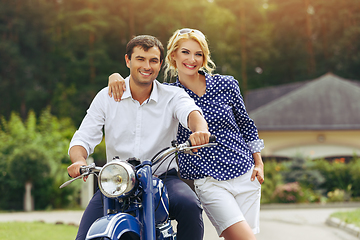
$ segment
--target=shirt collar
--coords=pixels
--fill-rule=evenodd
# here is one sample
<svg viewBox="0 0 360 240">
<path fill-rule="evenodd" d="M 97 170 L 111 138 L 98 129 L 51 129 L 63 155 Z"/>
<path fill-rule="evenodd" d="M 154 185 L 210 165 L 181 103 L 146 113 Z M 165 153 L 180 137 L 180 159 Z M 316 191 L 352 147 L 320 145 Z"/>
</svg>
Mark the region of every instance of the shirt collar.
<svg viewBox="0 0 360 240">
<path fill-rule="evenodd" d="M 157 102 L 158 102 L 159 97 L 158 92 L 158 84 L 161 84 L 155 79 L 153 82 L 153 88 L 149 99 L 154 101 Z"/>
<path fill-rule="evenodd" d="M 129 82 L 130 77 L 129 75 L 126 79 L 125 77 L 125 83 L 126 89 L 123 94 L 121 98 L 121 100 L 128 98 L 131 98 L 132 97 L 130 89 Z"/>
<path fill-rule="evenodd" d="M 158 92 L 158 86 L 159 82 L 155 79 L 153 82 L 153 88 L 150 97 L 147 102 L 151 100 L 158 102 L 158 97 L 159 99 Z M 125 80 L 126 89 L 121 98 L 121 99 L 132 98 L 132 97 L 130 89 L 130 83 L 129 85 L 130 76 L 128 76 Z"/>
</svg>

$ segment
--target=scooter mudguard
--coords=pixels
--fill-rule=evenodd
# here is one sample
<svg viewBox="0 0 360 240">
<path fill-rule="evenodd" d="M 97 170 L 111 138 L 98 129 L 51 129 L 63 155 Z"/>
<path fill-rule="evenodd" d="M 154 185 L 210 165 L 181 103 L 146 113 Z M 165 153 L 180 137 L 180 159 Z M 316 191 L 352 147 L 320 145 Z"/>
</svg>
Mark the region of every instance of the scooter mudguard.
<svg viewBox="0 0 360 240">
<path fill-rule="evenodd" d="M 122 213 L 116 214 L 111 214 L 98 219 L 92 224 L 86 236 L 86 240 L 94 239 L 95 238 L 106 237 L 112 240 L 118 240 L 124 233 L 131 232 L 136 235 L 140 236 L 141 226 L 140 222 L 134 217 L 128 214 Z"/>
</svg>

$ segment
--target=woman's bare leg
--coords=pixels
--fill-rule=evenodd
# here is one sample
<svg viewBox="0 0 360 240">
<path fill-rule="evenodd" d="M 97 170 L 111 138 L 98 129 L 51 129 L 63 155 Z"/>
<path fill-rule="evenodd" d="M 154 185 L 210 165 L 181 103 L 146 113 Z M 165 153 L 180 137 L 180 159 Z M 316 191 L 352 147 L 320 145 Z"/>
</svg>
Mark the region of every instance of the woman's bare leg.
<svg viewBox="0 0 360 240">
<path fill-rule="evenodd" d="M 250 227 L 246 221 L 242 221 L 234 224 L 229 227 L 222 232 L 221 236 L 225 238 L 225 240 L 256 240 L 256 238 Z"/>
</svg>

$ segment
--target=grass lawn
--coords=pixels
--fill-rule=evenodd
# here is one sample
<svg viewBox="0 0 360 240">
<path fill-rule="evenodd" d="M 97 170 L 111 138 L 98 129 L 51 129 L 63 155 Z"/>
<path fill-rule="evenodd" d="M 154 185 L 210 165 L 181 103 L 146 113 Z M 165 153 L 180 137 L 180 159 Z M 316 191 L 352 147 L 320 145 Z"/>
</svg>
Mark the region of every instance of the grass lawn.
<svg viewBox="0 0 360 240">
<path fill-rule="evenodd" d="M 343 212 L 338 212 L 331 214 L 331 217 L 333 217 L 337 218 L 346 223 L 350 223 L 355 225 L 358 227 L 360 227 L 360 209 L 356 209 L 355 211 Z"/>
<path fill-rule="evenodd" d="M 46 240 L 50 239 L 55 240 L 71 240 L 75 239 L 76 233 L 78 228 L 74 226 L 58 224 L 58 225 L 39 222 L 0 222 L 0 239 L 13 240 L 23 239 L 30 240 Z"/>
</svg>

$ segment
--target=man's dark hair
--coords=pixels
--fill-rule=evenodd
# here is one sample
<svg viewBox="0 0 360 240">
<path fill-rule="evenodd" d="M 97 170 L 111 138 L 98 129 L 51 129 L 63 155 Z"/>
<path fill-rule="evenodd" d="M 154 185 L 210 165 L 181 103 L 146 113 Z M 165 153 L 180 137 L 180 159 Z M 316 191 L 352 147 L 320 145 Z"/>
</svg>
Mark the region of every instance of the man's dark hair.
<svg viewBox="0 0 360 240">
<path fill-rule="evenodd" d="M 129 59 L 131 60 L 131 56 L 135 47 L 139 47 L 145 51 L 147 51 L 151 48 L 155 46 L 159 48 L 160 52 L 160 60 L 162 63 L 164 56 L 164 48 L 162 44 L 156 37 L 148 35 L 140 35 L 131 39 L 128 43 L 126 47 L 126 53 Z"/>
</svg>

